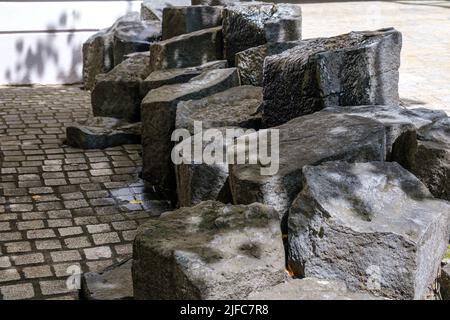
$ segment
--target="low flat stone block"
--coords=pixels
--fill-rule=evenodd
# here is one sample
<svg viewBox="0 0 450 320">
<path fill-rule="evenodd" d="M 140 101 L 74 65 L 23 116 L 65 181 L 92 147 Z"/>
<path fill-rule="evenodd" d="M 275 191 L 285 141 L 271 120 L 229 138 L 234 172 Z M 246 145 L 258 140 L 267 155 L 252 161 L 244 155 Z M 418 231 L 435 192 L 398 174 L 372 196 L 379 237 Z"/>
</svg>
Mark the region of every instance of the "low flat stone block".
<svg viewBox="0 0 450 320">
<path fill-rule="evenodd" d="M 258 111 L 262 101 L 262 88 L 251 86 L 237 86 L 204 98 L 195 100 L 180 101 L 177 107 L 176 128 L 184 128 L 189 130 L 193 134 L 195 121 L 201 121 L 203 129 L 223 127 L 237 127 L 257 129 L 261 128 L 261 117 Z"/>
</svg>

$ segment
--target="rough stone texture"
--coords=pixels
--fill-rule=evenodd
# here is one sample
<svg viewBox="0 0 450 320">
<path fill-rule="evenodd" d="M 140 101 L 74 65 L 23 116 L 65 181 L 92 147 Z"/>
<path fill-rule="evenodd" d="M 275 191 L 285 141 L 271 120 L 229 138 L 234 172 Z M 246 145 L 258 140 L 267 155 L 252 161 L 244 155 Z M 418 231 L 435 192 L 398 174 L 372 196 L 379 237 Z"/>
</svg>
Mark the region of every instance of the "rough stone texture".
<svg viewBox="0 0 450 320">
<path fill-rule="evenodd" d="M 241 51 L 264 44 L 267 42 L 281 42 L 292 41 L 301 39 L 301 10 L 299 5 L 292 4 L 250 3 L 237 3 L 224 7 L 223 18 L 224 54 L 230 65 L 234 65 L 235 61 L 235 54 Z"/>
<path fill-rule="evenodd" d="M 293 203 L 289 213 L 288 252 L 288 267 L 295 275 L 303 277 L 316 277 L 324 279 L 337 279 L 345 281 L 351 290 L 364 290 L 395 299 L 423 299 L 427 297 L 435 282 L 439 266 L 448 242 L 450 231 L 450 203 L 434 199 L 425 186 L 414 176 L 396 163 L 380 162 L 350 164 L 343 162 L 332 162 L 316 166 L 304 166 L 303 171 L 303 189 Z"/>
<path fill-rule="evenodd" d="M 171 38 L 166 40 L 155 43 L 150 46 L 150 63 L 152 70 L 179 68 L 183 68 L 201 65 L 210 61 L 221 60 L 223 56 L 222 26 L 201 30 Z"/>
<path fill-rule="evenodd" d="M 344 282 L 333 280 L 326 280 L 314 278 L 305 278 L 301 279 L 290 279 L 287 281 L 280 284 L 276 285 L 271 288 L 261 292 L 256 292 L 249 295 L 247 299 L 252 300 L 378 300 L 382 298 L 362 292 L 354 292 L 348 290 Z"/>
<path fill-rule="evenodd" d="M 233 206 L 211 201 L 207 201 L 190 208 L 184 208 L 163 214 L 160 218 L 145 223 L 139 230 L 134 243 L 133 258 L 133 274 L 134 294 L 136 299 L 242 299 L 255 290 L 262 290 L 282 282 L 285 278 L 284 265 L 284 253 L 279 226 L 278 214 L 271 208 L 257 203 L 246 206 Z"/>
<path fill-rule="evenodd" d="M 163 10 L 162 40 L 204 29 L 216 27 L 222 25 L 222 8 L 211 6 L 178 6 L 176 7 L 168 7 Z"/>
<path fill-rule="evenodd" d="M 113 117 L 123 119 L 132 122 L 140 121 L 140 105 L 142 98 L 140 94 L 140 83 L 150 74 L 149 61 L 149 57 L 148 53 L 137 53 L 124 61 L 106 74 L 97 75 L 96 84 L 92 92 L 91 97 L 94 116 Z"/>
<path fill-rule="evenodd" d="M 67 290 L 66 283 L 69 277 L 79 272 L 97 272 L 130 256 L 135 232 L 139 224 L 166 211 L 171 210 L 166 201 L 150 200 L 144 190 L 144 182 L 139 178 L 141 162 L 140 144 L 127 145 L 101 150 L 84 150 L 65 145 L 67 123 L 79 122 L 91 117 L 90 93 L 77 86 L 44 86 L 0 88 L 0 175 L 0 241 L 1 245 L 0 266 L 0 291 L 5 299 L 78 299 L 78 290 Z"/>
<path fill-rule="evenodd" d="M 83 62 L 83 80 L 85 89 L 90 90 L 94 87 L 95 81 L 95 77 L 99 74 L 105 73 L 111 70 L 114 65 L 114 61 L 112 48 L 113 40 L 113 34 L 108 33 L 108 29 L 100 31 L 89 38 L 82 46 Z"/>
<path fill-rule="evenodd" d="M 192 78 L 189 82 L 182 84 L 167 85 L 150 91 L 143 100 L 141 105 L 143 129 L 142 136 L 143 158 L 143 171 L 142 175 L 144 179 L 155 193 L 160 193 L 167 196 L 172 197 L 175 190 L 175 178 L 173 165 L 170 158 L 172 148 L 174 145 L 171 141 L 171 136 L 175 126 L 177 105 L 179 101 L 193 99 L 199 99 L 204 97 L 227 89 L 239 85 L 239 80 L 236 68 L 208 70 L 199 76 Z"/>
<path fill-rule="evenodd" d="M 121 62 L 123 61 L 125 55 L 137 51 L 146 51 L 149 47 L 150 42 L 158 39 L 161 35 L 161 22 L 141 22 L 138 12 L 130 12 L 116 21 L 111 27 L 100 31 L 89 38 L 83 45 L 83 78 L 85 89 L 92 90 L 95 84 L 95 79 L 97 75 L 108 72 Z"/>
<path fill-rule="evenodd" d="M 354 32 L 330 38 L 319 38 L 301 41 L 300 45 L 278 55 L 274 55 L 266 58 L 264 66 L 264 93 L 263 122 L 269 127 L 281 124 L 291 119 L 302 115 L 309 114 L 329 106 L 373 105 L 398 105 L 398 70 L 400 63 L 401 33 L 392 28 L 374 31 Z"/>
<path fill-rule="evenodd" d="M 220 60 L 208 62 L 199 66 L 185 68 L 167 69 L 159 70 L 151 72 L 149 76 L 142 82 L 140 88 L 142 98 L 151 90 L 165 85 L 175 84 L 188 82 L 191 79 L 199 75 L 203 72 L 209 70 L 227 68 L 227 60 Z"/>
<path fill-rule="evenodd" d="M 411 170 L 429 189 L 435 197 L 450 200 L 450 118 L 446 117 L 428 126 L 421 129 L 418 133 L 418 144 L 414 156 Z"/>
<path fill-rule="evenodd" d="M 262 88 L 251 86 L 238 86 L 198 100 L 180 101 L 177 107 L 176 124 L 176 128 L 187 128 L 192 135 L 194 132 L 194 121 L 201 121 L 203 129 L 232 126 L 257 129 L 261 128 L 261 117 L 258 110 L 262 102 Z"/>
<path fill-rule="evenodd" d="M 66 133 L 67 138 L 66 143 L 71 146 L 84 149 L 101 149 L 118 146 L 126 144 L 136 144 L 140 143 L 141 137 L 141 123 L 136 123 L 130 124 L 122 120 L 104 117 L 95 117 L 67 126 Z"/>
<path fill-rule="evenodd" d="M 235 62 L 236 66 L 239 70 L 242 84 L 245 85 L 263 86 L 263 67 L 264 61 L 267 56 L 278 54 L 284 51 L 292 48 L 298 45 L 299 41 L 289 41 L 291 42 L 279 43 L 272 43 L 250 48 L 241 52 L 238 52 L 235 56 Z"/>
<path fill-rule="evenodd" d="M 81 294 L 84 299 L 93 300 L 128 300 L 133 298 L 133 291 L 132 274 L 131 270 L 132 266 L 132 259 L 127 259 L 120 263 L 110 266 L 100 273 L 94 272 L 85 273 L 82 277 L 82 288 Z"/>
<path fill-rule="evenodd" d="M 446 118 L 447 116 L 446 112 L 442 110 L 438 110 L 421 107 L 417 107 L 419 108 L 414 108 L 408 109 L 408 111 L 416 116 L 421 119 L 425 119 L 431 121 L 429 122 L 434 122 L 443 118 Z"/>
<path fill-rule="evenodd" d="M 450 300 L 450 264 L 447 264 L 442 268 L 441 273 L 439 280 L 440 289 L 440 293 L 443 300 Z"/>
<path fill-rule="evenodd" d="M 432 123 L 441 117 L 446 117 L 445 113 L 432 110 L 410 110 L 396 106 L 369 105 L 367 106 L 352 106 L 346 107 L 338 106 L 325 108 L 323 112 L 329 112 L 346 114 L 360 116 L 370 118 L 379 121 L 385 125 L 386 129 L 386 145 L 387 153 L 386 160 L 398 162 L 408 169 L 411 168 L 417 143 L 416 138 L 416 131 Z"/>
<path fill-rule="evenodd" d="M 191 3 L 193 5 L 201 5 L 220 6 L 231 5 L 237 2 L 251 2 L 254 0 L 192 0 Z"/>
<path fill-rule="evenodd" d="M 355 116 L 319 112 L 312 115 L 296 118 L 285 124 L 275 128 L 279 130 L 279 171 L 273 175 L 261 175 L 261 164 L 230 164 L 230 179 L 233 201 L 237 204 L 247 204 L 255 202 L 260 202 L 272 206 L 284 217 L 283 222 L 285 222 L 288 209 L 302 187 L 302 167 L 308 164 L 315 165 L 326 161 L 341 160 L 352 162 L 381 161 L 385 158 L 385 128 L 381 123 L 373 120 Z M 260 130 L 255 134 L 259 139 L 264 131 Z M 268 144 L 268 150 L 272 149 L 272 140 Z M 245 135 L 236 140 L 244 140 Z M 244 150 L 249 150 L 247 144 Z M 268 128 L 269 133 L 274 132 Z"/>
<path fill-rule="evenodd" d="M 438 283 L 440 288 L 440 295 L 443 300 L 450 300 L 450 243 L 447 247 L 446 254 L 445 252 L 444 258 L 441 264 L 441 271 L 440 275 L 438 279 Z"/>
<path fill-rule="evenodd" d="M 139 21 L 130 22 L 125 25 L 119 26 L 114 33 L 114 65 L 117 65 L 123 61 L 126 55 L 130 53 L 148 51 L 151 43 L 161 39 L 161 21 Z"/>
<path fill-rule="evenodd" d="M 175 146 L 175 151 L 184 161 L 180 164 L 175 165 L 178 204 L 180 207 L 187 206 L 191 206 L 207 200 L 216 200 L 225 203 L 231 203 L 232 201 L 228 180 L 228 164 L 226 160 L 226 146 L 233 142 L 234 137 L 239 137 L 245 133 L 244 129 L 236 127 L 224 127 L 220 128 L 215 128 L 214 134 L 221 134 L 225 139 L 204 139 L 202 133 L 198 133 L 190 138 L 184 140 Z M 212 165 L 204 162 L 196 161 L 194 151 L 194 142 L 203 139 L 202 154 L 207 149 L 216 151 L 221 150 L 223 157 Z M 190 144 L 190 153 L 187 148 Z M 229 135 L 227 136 L 227 130 Z"/>
</svg>

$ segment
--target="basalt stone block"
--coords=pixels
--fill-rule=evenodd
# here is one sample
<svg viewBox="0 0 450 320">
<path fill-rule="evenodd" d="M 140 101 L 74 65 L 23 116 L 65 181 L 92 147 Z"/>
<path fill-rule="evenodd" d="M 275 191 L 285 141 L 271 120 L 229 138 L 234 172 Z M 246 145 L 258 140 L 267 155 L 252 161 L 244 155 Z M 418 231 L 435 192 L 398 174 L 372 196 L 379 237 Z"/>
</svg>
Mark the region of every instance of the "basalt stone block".
<svg viewBox="0 0 450 320">
<path fill-rule="evenodd" d="M 92 90 L 95 84 L 95 77 L 99 74 L 105 73 L 111 70 L 115 66 L 114 59 L 114 34 L 117 29 L 139 20 L 138 13 L 132 12 L 121 17 L 110 27 L 102 30 L 90 37 L 83 45 L 82 51 L 83 55 L 83 75 L 84 87 L 89 90 Z"/>
<path fill-rule="evenodd" d="M 444 258 L 441 264 L 441 272 L 438 281 L 440 291 L 440 295 L 443 300 L 450 300 L 450 243 L 447 247 L 446 254 L 445 252 Z"/>
<path fill-rule="evenodd" d="M 235 55 L 240 52 L 250 48 L 262 45 L 268 42 L 282 42 L 293 41 L 301 39 L 301 10 L 299 5 L 291 4 L 278 4 L 255 2 L 250 2 L 246 3 L 236 3 L 225 7 L 223 15 L 223 24 L 224 46 L 225 57 L 231 66 L 235 64 Z"/>
<path fill-rule="evenodd" d="M 264 91 L 263 122 L 269 127 L 281 124 L 296 117 L 315 112 L 329 106 L 374 105 L 398 105 L 398 70 L 400 65 L 401 33 L 392 28 L 374 31 L 354 32 L 330 38 L 319 38 L 301 41 L 301 44 L 280 54 L 267 57 L 264 66 Z"/>
<path fill-rule="evenodd" d="M 278 54 L 286 50 L 293 48 L 300 43 L 296 41 L 290 41 L 292 42 L 278 43 L 271 43 L 248 49 L 236 54 L 235 59 L 236 66 L 239 70 L 242 84 L 246 85 L 263 86 L 263 69 L 264 61 L 267 56 Z"/>
<path fill-rule="evenodd" d="M 448 242 L 450 231 L 450 203 L 434 199 L 426 187 L 416 177 L 396 163 L 382 162 L 360 163 L 331 162 L 317 166 L 304 166 L 303 171 L 303 188 L 293 203 L 289 213 L 288 252 L 288 267 L 296 276 L 343 280 L 351 290 L 364 290 L 395 299 L 425 299 L 434 287 L 439 267 Z"/>
<path fill-rule="evenodd" d="M 441 271 L 441 275 L 439 279 L 440 291 L 441 296 L 443 300 L 450 300 L 450 264 L 448 264 L 443 267 Z"/>
<path fill-rule="evenodd" d="M 267 290 L 260 292 L 255 292 L 249 295 L 247 299 L 252 300 L 381 300 L 382 298 L 363 292 L 349 291 L 344 282 L 335 280 L 328 280 L 313 278 L 305 278 L 303 279 L 290 279 Z"/>
<path fill-rule="evenodd" d="M 234 206 L 212 201 L 207 201 L 190 208 L 181 208 L 175 211 L 164 213 L 160 218 L 147 222 L 140 227 L 134 242 L 133 259 L 133 274 L 134 294 L 136 299 L 243 299 L 252 292 L 269 288 L 283 281 L 285 277 L 284 266 L 284 254 L 279 225 L 278 215 L 274 209 L 257 203 L 246 206 Z"/>
<path fill-rule="evenodd" d="M 162 13 L 155 8 L 151 3 L 143 1 L 141 4 L 140 16 L 141 20 L 146 21 L 162 21 Z"/>
<path fill-rule="evenodd" d="M 430 109 L 422 107 L 417 107 L 419 108 L 415 108 L 407 109 L 410 113 L 421 119 L 423 119 L 427 120 L 431 122 L 435 122 L 441 119 L 446 118 L 447 118 L 447 115 L 445 111 L 441 110 Z"/>
<path fill-rule="evenodd" d="M 83 43 L 82 49 L 83 59 L 83 81 L 85 89 L 92 90 L 95 84 L 95 77 L 99 74 L 105 73 L 111 70 L 114 66 L 113 47 L 113 34 L 109 33 L 107 29 L 105 29 L 90 37 L 87 41 Z"/>
<path fill-rule="evenodd" d="M 127 259 L 127 260 L 113 265 L 107 268 L 103 271 L 99 273 L 93 272 L 84 273 L 82 277 L 82 286 L 81 293 L 83 298 L 89 300 L 128 300 L 133 299 L 133 291 L 132 274 L 131 270 L 132 266 L 132 259 Z"/>
<path fill-rule="evenodd" d="M 131 53 L 148 51 L 151 43 L 161 39 L 162 30 L 160 21 L 133 21 L 135 22 L 130 22 L 117 28 L 114 33 L 114 64 L 117 65 L 123 61 L 126 55 Z"/>
<path fill-rule="evenodd" d="M 141 140 L 141 123 L 129 123 L 119 119 L 104 117 L 94 117 L 82 122 L 71 124 L 66 129 L 66 143 L 71 146 L 84 149 L 101 149 L 128 144 L 138 144 Z"/>
<path fill-rule="evenodd" d="M 148 53 L 137 53 L 124 61 L 109 72 L 105 74 L 98 75 L 96 79 L 96 84 L 91 94 L 91 100 L 94 116 L 113 117 L 133 122 L 140 121 L 140 105 L 142 98 L 140 91 L 140 83 L 150 74 L 149 61 L 150 59 Z"/>
<path fill-rule="evenodd" d="M 446 117 L 445 113 L 432 110 L 427 111 L 423 110 L 410 110 L 396 106 L 371 105 L 367 106 L 329 107 L 322 111 L 329 112 L 360 116 L 376 120 L 384 124 L 386 128 L 386 148 L 387 150 L 386 161 L 395 161 L 401 164 L 407 169 L 411 168 L 417 144 L 416 131 L 431 124 L 442 116 Z"/>
<path fill-rule="evenodd" d="M 288 210 L 291 204 L 302 188 L 302 168 L 306 165 L 315 165 L 327 161 L 340 160 L 352 162 L 383 161 L 386 155 L 385 144 L 385 128 L 380 122 L 373 120 L 356 116 L 320 112 L 314 114 L 294 119 L 283 125 L 271 129 L 261 130 L 254 134 L 241 136 L 237 140 L 238 145 L 234 151 L 250 153 L 251 143 L 243 143 L 245 139 L 256 141 L 263 141 L 263 135 L 270 137 L 267 142 L 267 149 L 272 155 L 270 164 L 264 165 L 260 163 L 252 164 L 230 164 L 230 183 L 234 204 L 246 204 L 258 202 L 273 206 L 283 218 L 283 231 L 285 231 L 285 223 Z M 279 135 L 278 140 L 275 134 Z"/>
<path fill-rule="evenodd" d="M 178 204 L 181 207 L 186 207 L 194 205 L 207 200 L 216 200 L 225 203 L 230 203 L 232 202 L 228 179 L 228 164 L 226 158 L 226 151 L 227 145 L 232 144 L 234 139 L 244 134 L 245 129 L 237 127 L 222 127 L 220 128 L 214 128 L 214 132 L 211 132 L 212 136 L 205 137 L 202 133 L 198 133 L 184 140 L 175 146 L 174 152 L 177 153 L 182 162 L 176 164 L 175 167 L 177 190 Z M 203 158 L 196 161 L 194 152 L 195 150 L 195 142 L 202 141 L 202 155 L 207 150 L 210 157 L 219 160 L 212 163 L 206 163 Z M 211 129 L 204 126 L 203 129 Z"/>
<path fill-rule="evenodd" d="M 259 129 L 261 126 L 261 117 L 258 111 L 262 101 L 262 88 L 251 86 L 237 86 L 204 98 L 197 100 L 180 101 L 177 108 L 176 123 L 176 128 L 187 128 L 192 135 L 194 132 L 194 121 L 201 121 L 203 129 L 232 126 L 246 128 Z"/>
<path fill-rule="evenodd" d="M 155 43 L 150 46 L 151 66 L 152 70 L 183 68 L 197 66 L 208 62 L 222 59 L 223 55 L 222 26 L 201 30 L 171 38 L 166 40 Z"/>
<path fill-rule="evenodd" d="M 213 61 L 203 64 L 199 66 L 184 68 L 168 69 L 159 70 L 151 72 L 149 76 L 141 83 L 141 96 L 144 97 L 150 90 L 155 89 L 164 85 L 176 84 L 181 83 L 185 83 L 194 77 L 198 76 L 205 71 L 210 70 L 227 68 L 227 60 L 219 60 L 217 61 Z"/>
<path fill-rule="evenodd" d="M 177 6 L 175 7 L 166 7 L 163 11 L 162 39 L 165 40 L 177 36 L 200 30 L 221 26 L 222 24 L 222 8 L 211 6 Z"/>
<path fill-rule="evenodd" d="M 155 193 L 165 195 L 172 198 L 175 191 L 175 181 L 174 168 L 171 159 L 171 151 L 174 145 L 170 138 L 175 127 L 176 113 L 178 102 L 191 99 L 199 99 L 235 86 L 239 86 L 239 80 L 237 70 L 233 68 L 206 71 L 199 76 L 192 78 L 189 82 L 182 84 L 167 85 L 150 91 L 143 100 L 141 107 L 143 126 L 142 146 L 143 148 L 143 171 L 142 176 L 146 183 Z"/>
<path fill-rule="evenodd" d="M 421 129 L 418 133 L 418 144 L 414 154 L 413 163 L 411 170 L 429 189 L 435 197 L 450 200 L 450 118 L 446 117 L 430 125 Z"/>
</svg>

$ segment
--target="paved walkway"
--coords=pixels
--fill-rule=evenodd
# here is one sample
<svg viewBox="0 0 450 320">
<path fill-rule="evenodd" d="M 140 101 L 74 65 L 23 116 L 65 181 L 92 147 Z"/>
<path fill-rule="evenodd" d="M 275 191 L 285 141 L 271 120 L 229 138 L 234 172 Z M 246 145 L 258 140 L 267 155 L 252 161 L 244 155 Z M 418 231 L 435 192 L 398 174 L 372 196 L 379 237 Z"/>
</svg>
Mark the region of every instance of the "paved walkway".
<svg viewBox="0 0 450 320">
<path fill-rule="evenodd" d="M 138 144 L 102 150 L 83 151 L 63 145 L 65 125 L 90 116 L 89 94 L 76 87 L 47 87 L 29 88 L 0 88 L 0 293 L 4 299 L 57 298 L 76 299 L 76 291 L 67 290 L 66 278 L 80 267 L 82 271 L 96 271 L 131 255 L 131 242 L 138 224 L 161 211 L 162 204 L 145 199 L 142 182 L 138 177 L 141 163 Z M 356 30 L 363 30 L 394 26 L 403 33 L 403 41 L 400 94 L 405 106 L 423 106 L 450 111 L 450 3 L 442 1 L 412 2 L 394 1 L 389 2 L 327 3 L 303 5 L 304 37 L 329 36 Z"/>
<path fill-rule="evenodd" d="M 143 194 L 143 185 L 138 176 L 140 169 L 139 145 L 130 145 L 102 150 L 85 151 L 63 145 L 66 124 L 85 118 L 90 114 L 90 95 L 76 87 L 0 88 L 0 291 L 4 299 L 43 298 L 77 298 L 76 291 L 69 291 L 66 286 L 67 277 L 81 267 L 83 271 L 96 271 L 131 255 L 131 240 L 139 223 L 158 211 L 157 203 L 146 200 Z"/>
</svg>

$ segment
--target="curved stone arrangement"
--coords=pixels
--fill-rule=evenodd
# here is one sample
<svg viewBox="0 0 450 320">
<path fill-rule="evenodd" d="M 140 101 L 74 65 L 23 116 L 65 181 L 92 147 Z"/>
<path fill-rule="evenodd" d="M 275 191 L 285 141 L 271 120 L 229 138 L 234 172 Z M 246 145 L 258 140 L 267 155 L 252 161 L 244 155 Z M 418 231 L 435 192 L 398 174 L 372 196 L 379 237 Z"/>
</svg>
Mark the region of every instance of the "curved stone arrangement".
<svg viewBox="0 0 450 320">
<path fill-rule="evenodd" d="M 357 31 L 329 38 L 301 39 L 301 9 L 299 5 L 219 0 L 192 0 L 192 6 L 175 6 L 156 11 L 147 3 L 141 16 L 159 27 L 163 39 L 154 38 L 145 53 L 123 54 L 139 50 L 122 40 L 120 45 L 111 40 L 111 31 L 105 31 L 85 43 L 86 87 L 92 86 L 92 74 L 100 73 L 92 92 L 93 115 L 112 118 L 97 118 L 67 129 L 68 140 L 82 148 L 102 148 L 129 141 L 117 139 L 125 122 L 130 126 L 142 126 L 142 175 L 150 197 L 170 199 L 177 209 L 150 220 L 139 229 L 134 243 L 133 261 L 115 270 L 90 276 L 91 296 L 117 297 L 122 294 L 108 293 L 102 282 L 114 281 L 112 274 L 127 274 L 127 284 L 132 273 L 135 299 L 428 299 L 449 297 L 448 247 L 450 231 L 450 118 L 443 112 L 423 108 L 407 109 L 399 106 L 398 85 L 402 34 L 393 28 L 370 31 Z M 259 144 L 255 150 L 250 141 L 263 142 L 273 156 L 268 163 Z M 114 27 L 134 25 L 123 17 Z M 115 66 L 116 55 L 127 59 Z M 127 298 L 131 289 L 119 286 Z M 224 161 L 205 162 L 204 156 Z M 111 54 L 111 46 L 118 50 Z"/>
</svg>

